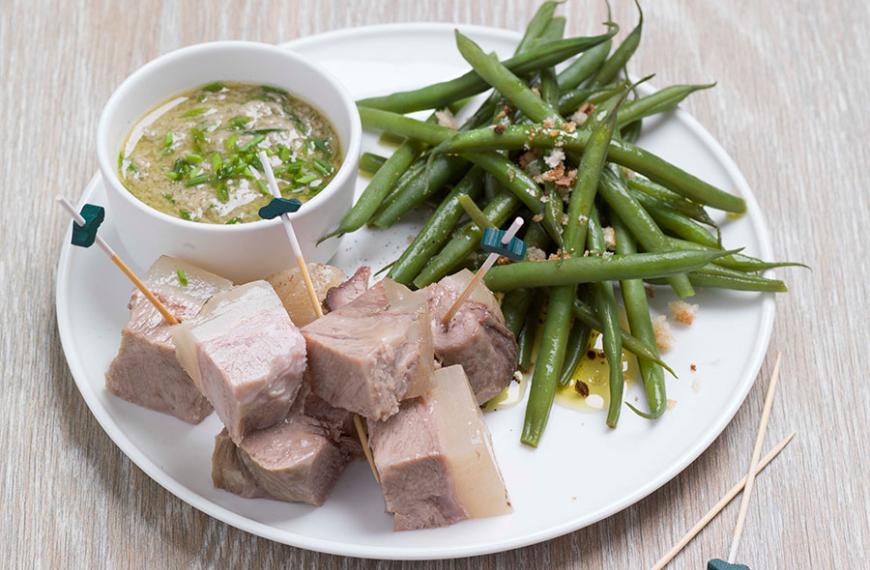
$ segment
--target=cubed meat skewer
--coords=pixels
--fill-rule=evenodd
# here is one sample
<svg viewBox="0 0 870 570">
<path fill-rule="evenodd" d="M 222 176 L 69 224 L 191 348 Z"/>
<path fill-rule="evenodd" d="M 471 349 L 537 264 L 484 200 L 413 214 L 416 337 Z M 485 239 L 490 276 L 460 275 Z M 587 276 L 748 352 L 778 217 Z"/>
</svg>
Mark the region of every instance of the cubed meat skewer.
<svg viewBox="0 0 870 570">
<path fill-rule="evenodd" d="M 255 281 L 214 296 L 206 303 L 198 316 L 176 327 L 173 332 L 178 360 L 215 409 L 233 442 L 239 443 L 247 433 L 269 427 L 281 421 L 287 414 L 301 385 L 306 364 L 306 351 L 304 339 L 291 320 L 271 286 L 266 281 Z"/>
<path fill-rule="evenodd" d="M 482 404 L 501 393 L 510 383 L 516 370 L 517 350 L 516 337 L 506 328 L 500 306 L 495 297 L 482 283 L 478 284 L 447 325 L 442 323 L 442 318 L 474 275 L 469 271 L 464 269 L 424 289 L 430 311 L 434 355 L 437 361 L 445 366 L 458 364 L 463 366 L 478 402 Z M 325 305 L 330 310 L 335 310 L 352 301 L 364 292 L 369 276 L 368 267 L 361 267 L 350 279 L 328 291 Z"/>
<path fill-rule="evenodd" d="M 329 419 L 308 414 L 309 398 L 317 397 L 304 391 L 298 398 L 288 416 L 275 426 L 247 434 L 238 446 L 232 441 L 225 428 L 216 436 L 212 462 L 212 479 L 216 487 L 248 498 L 261 497 L 293 502 L 302 502 L 318 506 L 323 504 L 346 466 L 355 455 L 354 448 L 346 446 L 351 434 L 329 420 L 349 416 L 348 412 L 329 408 L 325 402 L 312 400 L 316 408 L 315 414 L 326 414 Z M 340 419 L 338 424 L 350 426 L 349 422 Z"/>
<path fill-rule="evenodd" d="M 394 514 L 395 530 L 405 530 L 445 526 L 467 519 L 508 514 L 511 510 L 511 504 L 493 452 L 490 435 L 461 366 L 451 366 L 435 371 L 431 391 L 427 396 L 403 402 L 400 412 L 383 422 L 369 421 L 368 427 L 372 452 L 380 475 L 387 511 Z"/>
<path fill-rule="evenodd" d="M 503 391 L 510 383 L 516 370 L 517 356 L 517 342 L 512 332 L 506 328 L 503 314 L 495 297 L 482 283 L 477 285 L 446 326 L 441 319 L 474 276 L 470 271 L 464 269 L 459 272 L 446 277 L 424 289 L 429 295 L 429 307 L 431 318 L 435 358 L 444 366 L 459 364 L 463 367 L 478 403 L 483 404 Z"/>
<path fill-rule="evenodd" d="M 371 419 L 385 419 L 397 412 L 401 401 L 427 393 L 430 387 L 434 363 L 426 297 L 390 280 L 384 280 L 352 301 L 304 327 L 302 332 L 307 342 L 310 380 L 313 392 L 331 404 Z"/>
<path fill-rule="evenodd" d="M 125 400 L 150 409 L 169 414 L 189 423 L 197 424 L 212 412 L 212 407 L 176 359 L 174 343 L 171 336 L 171 327 L 149 301 L 138 290 L 133 293 L 129 304 L 130 319 L 122 331 L 119 351 L 106 372 L 106 387 L 109 392 Z M 163 255 L 150 268 L 143 280 L 177 318 L 184 320 L 194 317 L 209 298 L 218 293 L 231 289 L 231 282 L 182 260 Z"/>
</svg>

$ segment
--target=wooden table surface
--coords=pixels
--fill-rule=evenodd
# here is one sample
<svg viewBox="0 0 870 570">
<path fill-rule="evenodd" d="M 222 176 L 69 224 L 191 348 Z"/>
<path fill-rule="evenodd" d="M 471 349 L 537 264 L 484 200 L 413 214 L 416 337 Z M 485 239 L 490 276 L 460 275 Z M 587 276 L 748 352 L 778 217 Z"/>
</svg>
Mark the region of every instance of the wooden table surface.
<svg viewBox="0 0 870 570">
<path fill-rule="evenodd" d="M 631 67 L 634 74 L 657 73 L 656 84 L 719 80 L 715 91 L 693 98 L 686 106 L 722 143 L 746 175 L 766 215 L 777 257 L 805 261 L 813 271 L 787 270 L 791 293 L 777 297 L 777 315 L 770 352 L 759 380 L 733 422 L 709 450 L 674 480 L 640 503 L 596 525 L 546 543 L 492 556 L 432 563 L 377 562 L 322 555 L 273 543 L 234 529 L 187 506 L 149 479 L 116 448 L 88 411 L 71 378 L 58 339 L 54 305 L 55 266 L 66 225 L 50 203 L 57 191 L 75 200 L 96 170 L 95 131 L 102 105 L 123 78 L 150 59 L 184 45 L 221 38 L 280 42 L 337 28 L 389 22 L 448 21 L 521 29 L 538 3 L 532 0 L 462 2 L 435 0 L 209 2 L 4 0 L 0 5 L 0 189 L 5 216 L 0 229 L 0 379 L 0 458 L 2 465 L 0 568 L 184 567 L 451 568 L 648 568 L 746 469 L 775 352 L 784 354 L 783 377 L 770 425 L 769 443 L 796 429 L 798 438 L 760 478 L 750 509 L 740 558 L 756 568 L 867 568 L 870 453 L 868 446 L 868 308 L 870 192 L 861 177 L 870 162 L 867 62 L 870 3 L 846 0 L 789 2 L 659 0 L 645 3 L 647 22 L 643 44 Z M 736 502 L 684 551 L 672 568 L 702 568 L 706 560 L 726 551 L 737 510 Z M 598 0 L 573 0 L 567 4 L 570 32 L 591 32 L 604 17 Z M 634 22 L 631 3 L 614 0 L 617 21 Z"/>
</svg>

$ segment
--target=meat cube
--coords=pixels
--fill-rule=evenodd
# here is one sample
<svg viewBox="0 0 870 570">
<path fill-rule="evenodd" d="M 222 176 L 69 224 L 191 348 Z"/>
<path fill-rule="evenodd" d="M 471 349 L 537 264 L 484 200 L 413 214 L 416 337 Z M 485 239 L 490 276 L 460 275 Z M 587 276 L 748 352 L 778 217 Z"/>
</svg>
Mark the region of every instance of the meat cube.
<svg viewBox="0 0 870 570">
<path fill-rule="evenodd" d="M 394 514 L 394 529 L 401 530 L 425 528 L 449 525 L 465 519 L 501 515 L 511 512 L 511 504 L 493 452 L 491 439 L 480 410 L 461 366 L 451 366 L 435 371 L 431 392 L 427 396 L 404 402 L 400 412 L 383 422 L 368 421 L 369 440 L 380 477 L 387 510 Z"/>
<path fill-rule="evenodd" d="M 286 501 L 308 503 L 314 505 L 322 505 L 351 458 L 350 453 L 330 438 L 328 431 L 319 420 L 304 414 L 300 406 L 294 406 L 294 410 L 281 422 L 271 427 L 249 433 L 237 447 L 225 429 L 216 436 L 212 462 L 212 477 L 214 486 L 245 497 L 266 497 Z"/>
<path fill-rule="evenodd" d="M 333 405 L 373 419 L 386 419 L 398 411 L 400 401 L 427 393 L 430 386 L 434 362 L 426 297 L 390 280 L 384 280 L 361 295 L 352 302 L 305 326 L 301 331 L 307 341 L 310 379 L 313 392 Z"/>
<path fill-rule="evenodd" d="M 212 407 L 177 361 L 175 354 L 175 346 L 171 336 L 171 327 L 147 299 L 136 289 L 130 300 L 130 319 L 122 331 L 120 349 L 106 372 L 106 387 L 109 392 L 125 400 L 147 408 L 172 415 L 187 422 L 197 424 L 211 413 Z M 231 282 L 176 258 L 162 256 L 150 268 L 143 280 L 177 318 L 184 320 L 195 316 L 209 297 L 233 287 Z"/>
<path fill-rule="evenodd" d="M 266 281 L 255 281 L 214 296 L 205 305 L 197 317 L 176 327 L 173 332 L 178 360 L 215 409 L 233 441 L 237 443 L 249 432 L 269 427 L 281 421 L 287 414 L 301 385 L 306 363 L 305 341 L 292 322 L 272 287 Z"/>
<path fill-rule="evenodd" d="M 348 304 L 360 296 L 367 290 L 371 272 L 369 267 L 363 266 L 356 271 L 352 277 L 339 285 L 328 290 L 326 296 L 324 303 L 324 308 L 328 311 L 334 311 L 343 306 Z"/>
<path fill-rule="evenodd" d="M 458 364 L 463 366 L 478 403 L 482 404 L 501 393 L 511 382 L 517 364 L 517 342 L 512 332 L 506 328 L 500 306 L 492 293 L 482 283 L 478 284 L 447 325 L 440 320 L 474 276 L 466 268 L 457 273 L 446 277 L 425 289 L 429 295 L 429 307 L 432 320 L 432 328 L 435 358 L 444 366 Z"/>
</svg>

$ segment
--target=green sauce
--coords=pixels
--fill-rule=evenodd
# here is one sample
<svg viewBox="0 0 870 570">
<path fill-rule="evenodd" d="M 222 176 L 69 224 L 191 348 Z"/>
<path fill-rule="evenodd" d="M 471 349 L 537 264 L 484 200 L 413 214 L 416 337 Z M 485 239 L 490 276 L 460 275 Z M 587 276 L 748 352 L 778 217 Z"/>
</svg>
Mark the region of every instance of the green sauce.
<svg viewBox="0 0 870 570">
<path fill-rule="evenodd" d="M 208 223 L 233 224 L 260 220 L 257 211 L 271 200 L 257 152 L 264 150 L 269 157 L 282 195 L 305 202 L 320 192 L 334 176 L 342 161 L 338 137 L 330 124 L 316 109 L 278 88 L 240 83 L 215 82 L 179 95 L 160 105 L 141 119 L 128 136 L 118 162 L 119 175 L 126 188 L 139 200 L 160 211 L 182 219 Z"/>
</svg>

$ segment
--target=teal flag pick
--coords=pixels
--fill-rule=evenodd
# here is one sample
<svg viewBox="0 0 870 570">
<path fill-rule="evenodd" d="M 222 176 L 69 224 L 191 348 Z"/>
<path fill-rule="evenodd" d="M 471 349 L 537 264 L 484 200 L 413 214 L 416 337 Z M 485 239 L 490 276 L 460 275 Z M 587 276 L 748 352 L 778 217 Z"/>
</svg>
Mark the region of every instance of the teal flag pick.
<svg viewBox="0 0 870 570">
<path fill-rule="evenodd" d="M 297 211 L 301 206 L 301 202 L 296 199 L 288 199 L 280 197 L 275 197 L 265 206 L 259 209 L 258 213 L 261 218 L 266 219 L 272 219 L 280 216 L 286 213 L 292 213 Z"/>
<path fill-rule="evenodd" d="M 105 218 L 105 211 L 103 207 L 91 204 L 84 204 L 80 213 L 85 222 L 82 226 L 78 222 L 74 221 L 72 231 L 71 241 L 72 245 L 87 248 L 94 244 L 99 226 L 102 224 Z"/>
<path fill-rule="evenodd" d="M 524 241 L 516 237 L 512 237 L 505 242 L 506 231 L 494 228 L 487 228 L 484 233 L 480 243 L 481 249 L 487 253 L 494 254 L 505 257 L 512 261 L 520 261 L 525 258 L 526 250 L 526 245 Z"/>
</svg>

